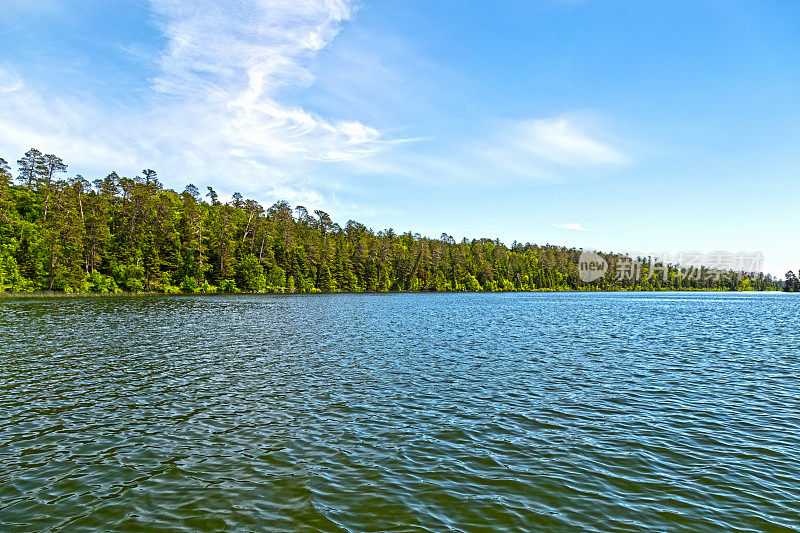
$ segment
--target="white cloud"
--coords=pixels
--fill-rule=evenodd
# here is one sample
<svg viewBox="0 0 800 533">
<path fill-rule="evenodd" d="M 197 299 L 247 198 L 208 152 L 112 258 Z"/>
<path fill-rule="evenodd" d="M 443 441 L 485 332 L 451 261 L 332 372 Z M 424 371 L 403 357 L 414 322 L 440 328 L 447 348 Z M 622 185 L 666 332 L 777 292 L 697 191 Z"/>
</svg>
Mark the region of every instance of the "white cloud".
<svg viewBox="0 0 800 533">
<path fill-rule="evenodd" d="M 616 170 L 632 162 L 632 158 L 587 113 L 544 118 L 497 121 L 462 128 L 465 133 L 453 138 L 435 140 L 423 139 L 426 143 L 438 144 L 434 153 L 425 148 L 419 149 L 419 143 L 406 143 L 406 151 L 395 142 L 397 149 L 380 157 L 359 161 L 358 166 L 368 173 L 394 174 L 427 182 L 445 184 L 472 182 L 476 184 L 519 181 L 554 182 Z"/>
<path fill-rule="evenodd" d="M 593 137 L 586 131 L 586 127 L 580 124 L 574 119 L 563 117 L 558 118 L 525 120 L 518 123 L 509 133 L 510 144 L 521 151 L 528 152 L 545 160 L 565 167 L 587 167 L 625 164 L 629 160 L 626 156 L 608 143 Z"/>
<path fill-rule="evenodd" d="M 331 42 L 339 30 L 340 23 L 352 16 L 353 6 L 344 0 L 239 0 L 222 3 L 209 0 L 151 0 L 151 4 L 160 17 L 169 45 L 160 60 L 160 72 L 153 84 L 171 111 L 170 122 L 190 129 L 193 138 L 199 130 L 211 133 L 201 139 L 193 139 L 198 148 L 221 154 L 227 153 L 277 167 L 307 161 L 345 161 L 373 153 L 381 147 L 381 135 L 376 129 L 352 120 L 329 120 L 299 107 L 282 103 L 279 92 L 284 88 L 310 84 L 314 78 L 305 65 L 308 59 Z"/>
<path fill-rule="evenodd" d="M 570 223 L 551 223 L 551 226 L 561 229 L 569 230 L 574 231 L 593 232 L 598 230 L 585 227 L 583 224 L 576 222 Z"/>
<path fill-rule="evenodd" d="M 158 69 L 145 104 L 129 109 L 119 102 L 110 110 L 108 102 L 77 100 L 65 94 L 47 94 L 27 85 L 8 68 L 0 72 L 0 145 L 7 158 L 16 157 L 32 146 L 57 154 L 74 167 L 135 172 L 144 167 L 154 167 L 176 187 L 187 180 L 259 194 L 287 187 L 309 191 L 309 170 L 320 163 L 350 161 L 378 152 L 386 143 L 378 130 L 350 118 L 331 119 L 287 102 L 280 92 L 312 84 L 315 76 L 307 69 L 312 56 L 329 45 L 355 8 L 350 0 L 238 0 L 219 2 L 208 0 L 150 0 L 168 44 L 157 59 Z"/>
<path fill-rule="evenodd" d="M 284 198 L 316 206 L 333 205 L 336 186 L 349 174 L 373 177 L 414 179 L 417 183 L 451 186 L 511 180 L 552 181 L 627 164 L 631 159 L 584 114 L 474 124 L 443 134 L 441 138 L 389 139 L 378 129 L 348 116 L 324 116 L 297 104 L 296 91 L 315 82 L 311 67 L 314 56 L 331 43 L 345 22 L 355 14 L 352 0 L 195 0 L 149 0 L 167 44 L 158 56 L 149 58 L 158 68 L 146 95 L 125 106 L 126 97 L 113 102 L 72 97 L 64 93 L 40 93 L 9 70 L 0 73 L 0 155 L 13 160 L 32 146 L 62 156 L 67 163 L 93 177 L 114 169 L 130 175 L 146 167 L 156 168 L 169 186 L 181 187 L 189 180 L 198 185 L 212 184 L 223 195 L 237 190 L 264 200 Z M 380 65 L 377 60 L 351 67 L 366 80 Z M 146 52 L 137 50 L 136 62 L 146 61 Z"/>
<path fill-rule="evenodd" d="M 527 119 L 503 123 L 496 127 L 494 135 L 486 143 L 481 153 L 495 167 L 510 174 L 542 180 L 560 179 L 566 172 L 585 171 L 618 167 L 630 163 L 630 158 L 618 148 L 585 117 L 573 116 L 557 116 L 547 118 Z"/>
<path fill-rule="evenodd" d="M 103 123 L 104 117 L 85 102 L 77 102 L 66 98 L 46 97 L 33 90 L 12 70 L 0 67 L 0 147 L 4 148 L 2 156 L 11 161 L 20 156 L 31 147 L 36 147 L 47 153 L 54 153 L 63 157 L 68 164 L 91 168 L 103 161 L 102 168 L 108 168 L 109 162 L 116 165 L 130 165 L 136 163 L 137 159 L 131 142 L 120 142 L 112 136 L 108 136 L 98 125 Z"/>
</svg>

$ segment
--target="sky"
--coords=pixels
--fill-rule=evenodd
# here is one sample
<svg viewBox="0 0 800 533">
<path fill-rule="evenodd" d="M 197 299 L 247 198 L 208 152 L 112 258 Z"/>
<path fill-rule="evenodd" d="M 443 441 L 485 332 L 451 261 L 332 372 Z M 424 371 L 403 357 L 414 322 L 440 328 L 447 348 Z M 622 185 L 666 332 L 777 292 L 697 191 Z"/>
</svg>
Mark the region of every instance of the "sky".
<svg viewBox="0 0 800 533">
<path fill-rule="evenodd" d="M 0 156 L 12 163 L 31 147 L 63 157 L 71 173 L 93 180 L 113 171 L 130 176 L 152 167 L 166 186 L 181 191 L 187 183 L 213 187 L 225 198 L 237 191 L 268 206 L 279 200 L 327 211 L 342 225 L 351 218 L 375 228 L 424 234 L 562 245 L 643 255 L 716 252 L 764 254 L 763 270 L 778 275 L 800 268 L 797 195 L 800 153 L 800 2 L 721 0 L 492 0 L 233 0 L 4 0 L 0 23 Z"/>
</svg>

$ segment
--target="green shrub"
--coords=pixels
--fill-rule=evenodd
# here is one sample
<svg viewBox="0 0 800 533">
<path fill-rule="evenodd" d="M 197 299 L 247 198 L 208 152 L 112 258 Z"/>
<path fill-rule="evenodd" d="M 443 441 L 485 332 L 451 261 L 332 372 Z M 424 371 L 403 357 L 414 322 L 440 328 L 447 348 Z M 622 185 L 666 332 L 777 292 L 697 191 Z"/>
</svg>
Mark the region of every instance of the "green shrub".
<svg viewBox="0 0 800 533">
<path fill-rule="evenodd" d="M 218 288 L 215 286 L 210 284 L 206 281 L 202 281 L 204 282 L 199 286 L 199 291 L 205 293 L 210 293 L 217 292 Z"/>
<path fill-rule="evenodd" d="M 269 272 L 266 277 L 266 285 L 272 290 L 278 290 L 282 291 L 285 287 L 286 281 L 285 276 L 285 272 L 280 266 L 274 266 Z"/>
<path fill-rule="evenodd" d="M 251 254 L 242 259 L 237 272 L 236 281 L 238 285 L 242 290 L 250 292 L 259 292 L 264 290 L 268 284 L 267 279 L 264 274 L 264 270 L 258 259 L 255 255 Z"/>
<path fill-rule="evenodd" d="M 232 279 L 226 279 L 221 281 L 218 290 L 220 292 L 227 292 L 232 293 L 239 292 L 236 285 L 235 281 Z"/>
<path fill-rule="evenodd" d="M 120 292 L 120 290 L 115 281 L 111 276 L 104 275 L 98 272 L 92 272 L 86 276 L 85 282 L 87 292 L 113 293 Z"/>
<path fill-rule="evenodd" d="M 141 266 L 127 264 L 123 265 L 115 264 L 112 267 L 112 273 L 115 280 L 122 289 L 132 292 L 141 292 L 143 289 L 144 268 Z"/>
<path fill-rule="evenodd" d="M 200 288 L 196 278 L 188 276 L 185 276 L 180 286 L 180 290 L 184 292 L 198 292 Z"/>
<path fill-rule="evenodd" d="M 2 247 L 0 250 L 0 292 L 8 291 L 15 292 L 28 292 L 34 290 L 35 284 L 31 281 L 23 277 L 19 270 L 18 264 L 16 260 L 10 252 L 9 247 Z"/>
</svg>

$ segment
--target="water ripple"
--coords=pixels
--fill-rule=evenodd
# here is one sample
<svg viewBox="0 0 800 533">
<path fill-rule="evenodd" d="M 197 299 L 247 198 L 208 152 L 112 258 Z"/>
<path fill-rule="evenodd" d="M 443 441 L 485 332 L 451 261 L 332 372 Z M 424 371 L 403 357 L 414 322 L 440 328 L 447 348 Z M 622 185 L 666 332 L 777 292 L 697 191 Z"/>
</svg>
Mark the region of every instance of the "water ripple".
<svg viewBox="0 0 800 533">
<path fill-rule="evenodd" d="M 0 530 L 181 530 L 456 531 L 497 530 L 522 531 L 800 531 L 800 299 L 790 294 L 442 294 L 101 298 L 0 300 Z"/>
</svg>

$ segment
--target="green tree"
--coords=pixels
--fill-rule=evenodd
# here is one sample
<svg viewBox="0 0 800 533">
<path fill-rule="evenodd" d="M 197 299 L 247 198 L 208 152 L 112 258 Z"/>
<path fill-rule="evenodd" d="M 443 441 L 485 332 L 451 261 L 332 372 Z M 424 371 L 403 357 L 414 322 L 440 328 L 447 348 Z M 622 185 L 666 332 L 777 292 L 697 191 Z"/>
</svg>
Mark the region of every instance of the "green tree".
<svg viewBox="0 0 800 533">
<path fill-rule="evenodd" d="M 236 276 L 236 285 L 244 291 L 255 292 L 259 292 L 265 290 L 267 282 L 264 270 L 256 256 L 252 254 L 248 254 L 239 264 L 238 270 Z"/>
<path fill-rule="evenodd" d="M 795 292 L 800 291 L 800 281 L 794 273 L 793 271 L 788 271 L 785 275 L 784 291 L 789 292 Z"/>
<path fill-rule="evenodd" d="M 47 220 L 49 206 L 51 194 L 51 187 L 56 175 L 57 174 L 66 172 L 67 167 L 59 157 L 51 154 L 46 154 L 43 163 L 44 168 L 43 177 L 43 189 L 45 197 L 43 219 Z"/>
<path fill-rule="evenodd" d="M 38 190 L 39 185 L 47 171 L 45 156 L 38 149 L 31 148 L 24 156 L 17 161 L 19 168 L 18 178 L 24 186 L 33 191 Z"/>
<path fill-rule="evenodd" d="M 113 172 L 91 183 L 79 175 L 60 180 L 67 167 L 59 157 L 30 149 L 18 162 L 20 171 L 15 185 L 7 161 L 0 159 L 0 290 L 50 289 L 54 290 L 133 291 L 147 290 L 200 292 L 225 291 L 369 291 L 624 290 L 637 289 L 800 290 L 800 283 L 792 272 L 781 282 L 766 274 L 743 275 L 701 269 L 694 278 L 675 265 L 665 265 L 642 258 L 631 259 L 617 254 L 603 254 L 610 268 L 604 277 L 591 284 L 582 283 L 577 271 L 581 249 L 515 242 L 508 248 L 497 239 L 456 240 L 446 234 L 434 240 L 409 231 L 399 234 L 390 228 L 377 233 L 352 219 L 342 228 L 325 212 L 317 209 L 312 217 L 305 208 L 278 201 L 265 211 L 256 201 L 235 192 L 230 202 L 222 203 L 213 188 L 208 187 L 207 202 L 192 183 L 179 194 L 163 187 L 155 171 L 147 168 L 135 177 L 121 177 Z M 644 276 L 630 279 L 614 275 L 625 260 Z"/>
</svg>

